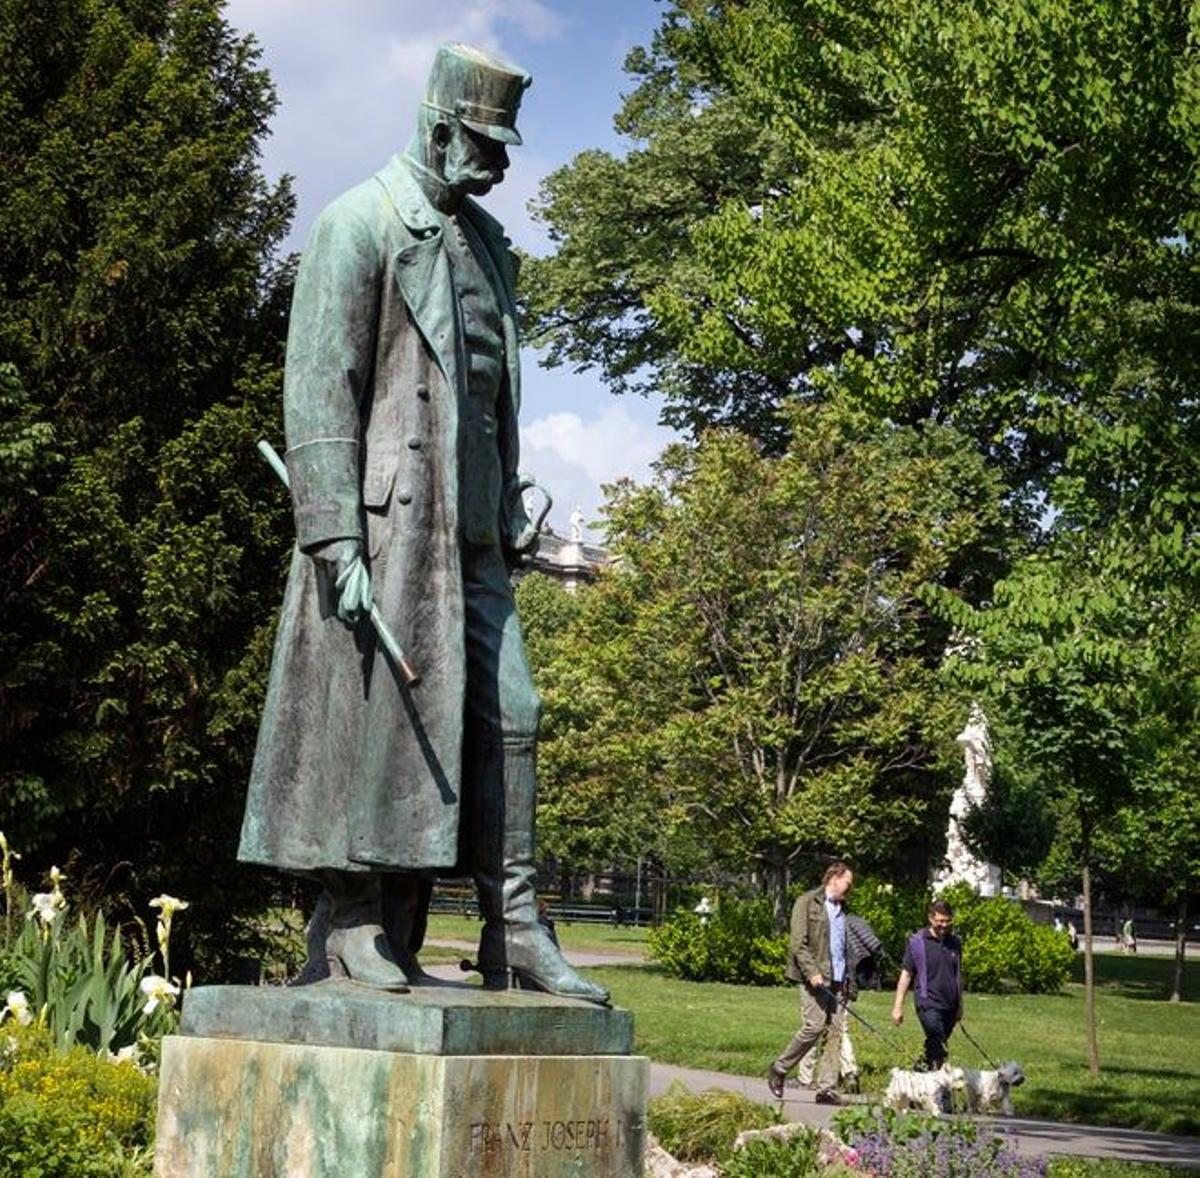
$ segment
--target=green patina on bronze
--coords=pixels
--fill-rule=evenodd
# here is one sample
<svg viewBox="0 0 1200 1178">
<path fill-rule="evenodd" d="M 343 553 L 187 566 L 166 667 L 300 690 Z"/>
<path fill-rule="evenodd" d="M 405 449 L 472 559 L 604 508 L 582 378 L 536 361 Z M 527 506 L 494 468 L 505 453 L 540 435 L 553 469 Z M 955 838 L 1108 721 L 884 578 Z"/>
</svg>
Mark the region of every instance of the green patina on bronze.
<svg viewBox="0 0 1200 1178">
<path fill-rule="evenodd" d="M 423 105 L 409 150 L 321 212 L 304 251 L 292 303 L 285 374 L 284 417 L 297 546 L 289 577 L 251 779 L 239 858 L 294 870 L 432 869 L 460 867 L 464 701 L 468 689 L 460 535 L 464 518 L 489 520 L 484 539 L 513 552 L 531 542 L 517 487 L 520 382 L 514 264 L 502 226 L 462 192 L 444 212 L 452 164 L 438 138 L 447 116 Z M 507 136 L 529 76 L 517 67 L 462 46 L 442 46 L 431 71 L 426 101 L 451 110 L 459 103 L 496 123 L 466 122 Z M 318 556 L 344 541 L 360 545 L 376 603 L 423 681 L 411 691 L 401 686 L 367 629 L 339 624 Z M 470 264 L 482 274 L 471 293 L 493 328 L 486 389 L 476 378 L 480 357 L 467 347 L 459 274 L 451 263 L 464 231 L 471 239 Z M 488 446 L 496 477 L 481 478 L 459 455 Z"/>
<path fill-rule="evenodd" d="M 424 987 L 396 996 L 346 982 L 328 981 L 315 986 L 288 988 L 260 987 L 198 987 L 186 993 L 180 1034 L 208 1038 L 237 1038 L 432 1054 L 459 1055 L 473 1054 L 620 1055 L 632 1051 L 632 1017 L 629 1012 L 525 991 L 494 993 L 475 987 Z"/>
<path fill-rule="evenodd" d="M 406 152 L 321 211 L 302 256 L 291 308 L 284 383 L 285 460 L 297 534 L 248 790 L 238 858 L 316 876 L 324 886 L 319 920 L 310 925 L 308 982 L 332 974 L 397 991 L 415 976 L 428 880 L 439 873 L 474 876 L 484 919 L 477 962 L 489 985 L 500 989 L 514 973 L 549 992 L 604 1003 L 608 993 L 573 970 L 537 920 L 535 873 L 536 748 L 541 708 L 526 655 L 509 574 L 535 551 L 539 534 L 522 501 L 530 480 L 518 471 L 520 381 L 514 258 L 501 226 L 473 200 L 502 181 L 528 73 L 492 54 L 449 42 L 439 47 Z M 400 675 L 376 637 L 381 629 L 395 637 L 416 677 Z"/>
<path fill-rule="evenodd" d="M 297 532 L 245 811 L 240 859 L 319 877 L 324 890 L 308 934 L 311 967 L 296 988 L 200 987 L 183 1000 L 182 1033 L 163 1042 L 156 1169 L 159 1178 L 231 1178 L 302 1173 L 307 1178 L 451 1178 L 510 1175 L 634 1178 L 640 1164 L 647 1063 L 633 1057 L 629 1013 L 597 1006 L 608 994 L 575 972 L 538 922 L 535 889 L 536 746 L 540 712 L 512 595 L 510 571 L 536 547 L 537 531 L 525 511 L 518 468 L 519 351 L 513 258 L 500 225 L 472 200 L 501 180 L 528 74 L 461 44 L 441 46 L 406 153 L 329 205 L 316 222 L 297 275 L 285 370 L 286 464 Z M 441 871 L 473 874 L 484 919 L 477 965 L 491 987 L 501 988 L 517 973 L 549 993 L 429 986 L 398 992 L 418 976 L 415 958 L 431 878 Z M 420 676 L 414 685 L 397 676 L 365 619 L 374 604 Z M 545 1124 L 545 1144 L 534 1165 L 529 1137 L 536 1118 Z"/>
</svg>

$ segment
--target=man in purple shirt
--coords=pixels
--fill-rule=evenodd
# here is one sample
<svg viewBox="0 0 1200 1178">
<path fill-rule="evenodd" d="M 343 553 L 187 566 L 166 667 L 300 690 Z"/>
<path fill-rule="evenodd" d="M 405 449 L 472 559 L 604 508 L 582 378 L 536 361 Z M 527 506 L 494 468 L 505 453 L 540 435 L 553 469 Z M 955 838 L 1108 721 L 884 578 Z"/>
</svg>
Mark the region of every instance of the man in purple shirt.
<svg viewBox="0 0 1200 1178">
<path fill-rule="evenodd" d="M 897 1026 L 903 1022 L 903 999 L 915 978 L 914 997 L 917 1015 L 925 1034 L 925 1065 L 930 1070 L 938 1070 L 946 1060 L 947 1041 L 955 1025 L 962 1017 L 962 996 L 961 941 L 951 932 L 954 911 L 945 900 L 933 900 L 928 910 L 929 927 L 912 935 L 908 940 L 894 999 L 892 1019 Z"/>
</svg>

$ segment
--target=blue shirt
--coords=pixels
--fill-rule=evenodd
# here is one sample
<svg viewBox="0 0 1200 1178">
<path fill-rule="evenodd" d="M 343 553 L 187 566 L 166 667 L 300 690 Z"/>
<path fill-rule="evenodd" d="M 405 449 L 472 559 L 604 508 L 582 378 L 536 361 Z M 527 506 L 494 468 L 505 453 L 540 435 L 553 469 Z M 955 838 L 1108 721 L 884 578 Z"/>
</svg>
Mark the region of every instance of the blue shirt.
<svg viewBox="0 0 1200 1178">
<path fill-rule="evenodd" d="M 831 960 L 834 982 L 841 982 L 845 980 L 846 970 L 846 931 L 844 910 L 841 902 L 832 900 L 827 895 L 824 902 L 827 918 L 829 923 Z"/>
</svg>

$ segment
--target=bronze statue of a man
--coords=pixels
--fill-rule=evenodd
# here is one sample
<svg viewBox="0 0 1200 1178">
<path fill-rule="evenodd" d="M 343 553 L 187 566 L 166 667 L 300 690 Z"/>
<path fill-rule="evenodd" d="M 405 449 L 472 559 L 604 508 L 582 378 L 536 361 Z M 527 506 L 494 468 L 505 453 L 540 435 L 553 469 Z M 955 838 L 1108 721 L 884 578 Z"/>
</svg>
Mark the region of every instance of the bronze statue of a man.
<svg viewBox="0 0 1200 1178">
<path fill-rule="evenodd" d="M 604 1002 L 608 994 L 573 971 L 538 922 L 534 884 L 535 755 L 540 703 L 531 679 L 509 579 L 510 566 L 532 553 L 538 537 L 525 512 L 517 470 L 519 378 L 513 259 L 500 225 L 472 200 L 500 182 L 508 165 L 507 146 L 521 143 L 514 120 L 530 75 L 500 58 L 456 43 L 438 49 L 407 152 L 322 211 L 301 260 L 290 320 L 284 390 L 286 452 L 297 534 L 250 784 L 238 858 L 317 876 L 325 889 L 310 931 L 310 953 L 334 972 L 380 988 L 397 989 L 422 978 L 414 954 L 422 935 L 430 878 L 438 873 L 473 875 L 484 920 L 478 959 L 487 985 L 501 989 L 511 972 L 549 992 Z M 365 619 L 374 603 L 422 678 L 411 688 L 398 674 Z"/>
</svg>

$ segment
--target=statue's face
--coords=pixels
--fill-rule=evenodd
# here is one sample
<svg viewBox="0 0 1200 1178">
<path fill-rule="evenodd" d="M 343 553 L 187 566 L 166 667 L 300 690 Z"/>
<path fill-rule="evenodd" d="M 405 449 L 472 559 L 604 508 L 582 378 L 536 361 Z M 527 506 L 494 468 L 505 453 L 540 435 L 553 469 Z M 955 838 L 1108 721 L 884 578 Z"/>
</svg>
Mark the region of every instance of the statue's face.
<svg viewBox="0 0 1200 1178">
<path fill-rule="evenodd" d="M 456 120 L 449 124 L 449 134 L 443 158 L 443 178 L 450 188 L 461 193 L 468 193 L 476 196 L 486 194 L 491 188 L 500 183 L 509 164 L 505 143 L 477 133 Z"/>
</svg>

